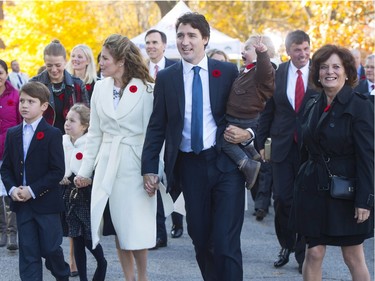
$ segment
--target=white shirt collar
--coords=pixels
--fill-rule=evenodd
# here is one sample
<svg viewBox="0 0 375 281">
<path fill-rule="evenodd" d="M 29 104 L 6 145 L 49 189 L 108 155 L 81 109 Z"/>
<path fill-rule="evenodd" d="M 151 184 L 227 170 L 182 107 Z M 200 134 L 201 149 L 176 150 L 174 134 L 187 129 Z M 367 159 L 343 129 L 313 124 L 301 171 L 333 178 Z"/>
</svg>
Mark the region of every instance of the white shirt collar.
<svg viewBox="0 0 375 281">
<path fill-rule="evenodd" d="M 154 63 L 150 60 L 149 64 L 150 68 L 150 69 L 154 69 L 156 64 L 157 65 L 158 65 L 159 70 L 164 69 L 165 67 L 165 57 L 163 56 L 160 61 L 155 64 L 156 63 Z"/>
<path fill-rule="evenodd" d="M 300 68 L 300 72 L 301 71 L 303 76 L 308 76 L 309 72 L 309 66 L 310 62 L 308 62 L 304 67 Z M 298 68 L 294 65 L 292 61 L 290 61 L 290 70 L 295 74 L 297 72 Z"/>
<path fill-rule="evenodd" d="M 36 130 L 36 129 L 40 122 L 43 117 L 42 116 L 35 121 L 33 123 L 29 124 L 24 121 L 23 122 L 23 127 L 24 129 L 25 125 L 27 125 L 27 124 L 32 126 L 34 133 Z"/>
<path fill-rule="evenodd" d="M 200 68 L 205 70 L 208 71 L 208 59 L 206 55 L 205 55 L 201 61 L 196 65 L 194 65 L 182 59 L 183 70 L 184 74 L 186 74 L 190 71 L 191 71 L 194 66 L 199 66 Z"/>
</svg>

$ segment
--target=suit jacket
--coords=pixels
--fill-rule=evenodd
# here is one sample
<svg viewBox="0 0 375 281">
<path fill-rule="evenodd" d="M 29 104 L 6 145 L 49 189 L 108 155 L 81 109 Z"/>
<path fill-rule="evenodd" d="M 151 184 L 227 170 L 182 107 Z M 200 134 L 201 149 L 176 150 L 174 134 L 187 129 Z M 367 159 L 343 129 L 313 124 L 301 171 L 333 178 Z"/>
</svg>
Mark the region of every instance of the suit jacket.
<svg viewBox="0 0 375 281">
<path fill-rule="evenodd" d="M 301 137 L 300 128 L 301 127 L 300 120 L 303 114 L 304 108 L 311 95 L 318 94 L 312 90 L 311 85 L 308 85 L 305 95 L 298 113 L 297 114 L 288 99 L 287 92 L 287 80 L 290 61 L 288 61 L 279 65 L 275 79 L 275 91 L 273 96 L 266 104 L 266 106 L 260 117 L 258 130 L 257 133 L 257 144 L 259 149 L 263 149 L 267 137 L 271 137 L 272 141 L 271 152 L 272 161 L 277 162 L 282 162 L 286 157 L 294 141 L 294 136 L 296 130 L 299 138 Z"/>
<path fill-rule="evenodd" d="M 11 209 L 16 212 L 21 208 L 23 204 L 28 204 L 35 212 L 44 214 L 57 213 L 64 210 L 61 187 L 58 185 L 64 175 L 65 166 L 64 165 L 64 155 L 62 143 L 62 136 L 60 130 L 49 125 L 43 117 L 38 125 L 30 144 L 25 161 L 24 159 L 23 144 L 23 124 L 10 128 L 7 133 L 3 162 L 1 169 L 1 174 L 2 180 L 8 193 L 13 186 L 17 187 L 23 185 L 23 173 L 26 172 L 26 185 L 30 186 L 36 198 L 32 198 L 26 202 L 15 202 L 11 201 Z"/>
<path fill-rule="evenodd" d="M 178 175 L 174 174 L 180 144 L 182 139 L 182 134 L 184 123 L 185 101 L 184 92 L 183 69 L 181 61 L 159 72 L 154 91 L 154 105 L 153 110 L 148 127 L 142 155 L 142 174 L 151 173 L 159 174 L 158 168 L 159 154 L 165 139 L 165 152 L 164 156 L 165 164 L 165 168 L 168 184 L 168 191 L 176 184 L 178 184 Z M 208 59 L 209 82 L 211 110 L 217 126 L 217 131 L 216 140 L 217 148 L 220 152 L 220 145 L 219 140 L 225 129 L 226 123 L 225 117 L 226 105 L 232 84 L 238 74 L 238 70 L 234 64 L 221 62 L 216 60 Z M 229 171 L 237 167 L 224 153 L 220 153 L 218 159 L 217 165 L 220 170 L 225 171 Z"/>
<path fill-rule="evenodd" d="M 177 61 L 172 60 L 165 58 L 165 68 L 166 68 L 176 63 Z"/>
<path fill-rule="evenodd" d="M 354 89 L 354 91 L 362 94 L 368 95 L 370 94 L 369 89 L 369 84 L 367 79 L 362 79 L 364 80 L 360 80 L 358 84 Z"/>
</svg>

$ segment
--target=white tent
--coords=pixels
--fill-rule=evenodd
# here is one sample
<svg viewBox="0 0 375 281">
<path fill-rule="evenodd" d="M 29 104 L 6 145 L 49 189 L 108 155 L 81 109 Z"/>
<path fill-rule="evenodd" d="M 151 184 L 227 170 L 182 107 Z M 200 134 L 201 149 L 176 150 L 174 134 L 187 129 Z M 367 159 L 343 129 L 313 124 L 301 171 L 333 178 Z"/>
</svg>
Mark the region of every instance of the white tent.
<svg viewBox="0 0 375 281">
<path fill-rule="evenodd" d="M 166 14 L 156 25 L 150 28 L 159 30 L 165 33 L 167 37 L 167 44 L 165 52 L 165 57 L 172 59 L 180 58 L 180 56 L 176 46 L 176 34 L 175 25 L 177 18 L 184 14 L 188 12 L 192 12 L 186 4 L 182 1 L 179 1 L 173 9 Z M 210 28 L 210 39 L 206 50 L 213 49 L 218 49 L 224 51 L 228 55 L 230 59 L 238 59 L 240 55 L 241 49 L 241 43 L 239 39 L 232 38 L 217 30 L 211 27 Z M 146 31 L 130 40 L 134 43 L 141 49 L 143 55 L 147 57 L 145 49 L 145 37 Z"/>
</svg>

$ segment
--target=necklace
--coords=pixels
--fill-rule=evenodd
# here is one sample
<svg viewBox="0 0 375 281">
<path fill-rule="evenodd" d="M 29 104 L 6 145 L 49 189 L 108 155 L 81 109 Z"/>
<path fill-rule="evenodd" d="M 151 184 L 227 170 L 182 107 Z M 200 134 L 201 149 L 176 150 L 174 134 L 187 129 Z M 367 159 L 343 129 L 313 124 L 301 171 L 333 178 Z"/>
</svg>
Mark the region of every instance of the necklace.
<svg viewBox="0 0 375 281">
<path fill-rule="evenodd" d="M 55 88 L 54 84 L 55 85 L 59 85 L 57 84 L 52 83 L 52 92 L 55 94 L 60 93 L 65 89 L 65 85 L 64 82 L 62 82 L 60 87 L 59 88 Z"/>
</svg>

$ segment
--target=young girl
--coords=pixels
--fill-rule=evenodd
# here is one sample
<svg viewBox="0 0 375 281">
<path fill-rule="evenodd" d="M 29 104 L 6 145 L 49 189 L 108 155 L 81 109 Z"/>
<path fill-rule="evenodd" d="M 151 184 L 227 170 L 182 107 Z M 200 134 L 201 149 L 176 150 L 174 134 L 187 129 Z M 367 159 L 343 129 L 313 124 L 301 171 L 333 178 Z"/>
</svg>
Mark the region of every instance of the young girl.
<svg viewBox="0 0 375 281">
<path fill-rule="evenodd" d="M 93 250 L 92 245 L 90 217 L 91 185 L 83 188 L 78 188 L 74 185 L 73 180 L 81 165 L 81 161 L 83 157 L 83 152 L 86 140 L 86 134 L 89 124 L 90 111 L 88 107 L 79 103 L 72 106 L 67 115 L 64 127 L 66 133 L 63 137 L 63 143 L 65 158 L 65 175 L 60 184 L 65 185 L 64 198 L 66 208 L 65 213 L 65 225 L 64 229 L 65 235 L 73 238 L 75 258 L 79 275 L 81 281 L 87 281 L 87 271 L 85 246 L 93 255 L 97 262 L 97 268 L 94 275 L 93 280 L 97 281 L 101 280 L 105 280 L 107 262 L 104 257 L 103 250 L 100 244 Z"/>
</svg>

